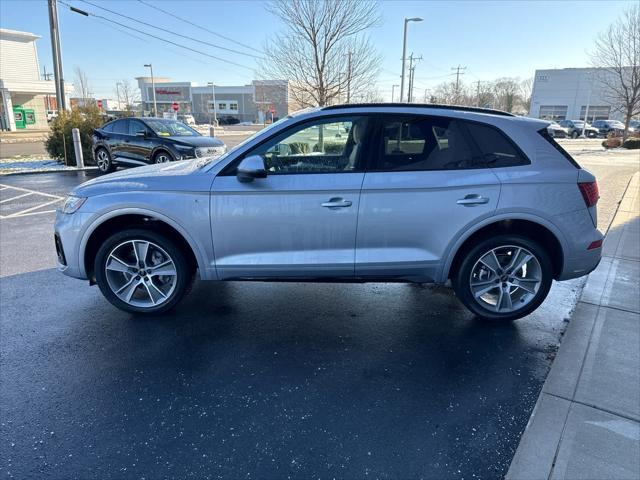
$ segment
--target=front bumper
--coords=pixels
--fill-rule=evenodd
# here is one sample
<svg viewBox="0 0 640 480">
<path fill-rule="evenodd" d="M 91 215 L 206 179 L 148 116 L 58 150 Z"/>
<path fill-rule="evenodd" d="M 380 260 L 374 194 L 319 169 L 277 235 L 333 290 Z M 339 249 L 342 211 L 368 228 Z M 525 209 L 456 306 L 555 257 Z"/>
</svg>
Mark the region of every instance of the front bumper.
<svg viewBox="0 0 640 480">
<path fill-rule="evenodd" d="M 66 275 L 80 279 L 87 279 L 85 271 L 84 265 L 80 258 L 80 247 L 84 225 L 87 225 L 87 221 L 92 215 L 91 213 L 79 212 L 72 214 L 63 214 L 59 209 L 56 213 L 56 218 L 54 226 L 54 243 L 57 255 L 57 269 Z"/>
</svg>

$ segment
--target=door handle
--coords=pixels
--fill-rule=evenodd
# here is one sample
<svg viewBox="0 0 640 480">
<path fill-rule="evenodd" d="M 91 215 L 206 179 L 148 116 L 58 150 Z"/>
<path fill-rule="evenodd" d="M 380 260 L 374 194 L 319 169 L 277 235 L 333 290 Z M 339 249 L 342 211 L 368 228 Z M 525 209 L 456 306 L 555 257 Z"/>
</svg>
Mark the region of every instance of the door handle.
<svg viewBox="0 0 640 480">
<path fill-rule="evenodd" d="M 333 209 L 340 208 L 349 207 L 353 204 L 352 203 L 351 201 L 345 200 L 342 198 L 332 198 L 327 202 L 325 202 L 320 205 L 323 207 Z"/>
<path fill-rule="evenodd" d="M 475 206 L 488 203 L 490 199 L 477 194 L 470 194 L 461 199 L 457 200 L 457 204 L 465 206 Z"/>
</svg>

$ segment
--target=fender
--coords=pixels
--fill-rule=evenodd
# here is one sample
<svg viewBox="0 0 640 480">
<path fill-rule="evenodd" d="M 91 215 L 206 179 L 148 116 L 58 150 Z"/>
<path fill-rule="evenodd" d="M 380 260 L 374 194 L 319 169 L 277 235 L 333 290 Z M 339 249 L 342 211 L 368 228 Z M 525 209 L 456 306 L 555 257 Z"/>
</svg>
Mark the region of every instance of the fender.
<svg viewBox="0 0 640 480">
<path fill-rule="evenodd" d="M 447 280 L 450 268 L 459 249 L 467 239 L 479 230 L 488 225 L 504 220 L 526 220 L 540 225 L 548 229 L 558 240 L 562 248 L 563 252 L 567 250 L 567 242 L 561 230 L 550 220 L 533 213 L 517 211 L 509 212 L 502 211 L 501 213 L 481 220 L 470 227 L 466 226 L 455 236 L 456 240 L 452 241 L 446 251 L 444 256 L 445 260 L 442 265 L 442 268 L 438 275 L 438 280 L 443 283 Z"/>
<path fill-rule="evenodd" d="M 82 237 L 78 251 L 78 264 L 80 272 L 87 278 L 84 262 L 85 251 L 88 241 L 94 231 L 107 220 L 120 216 L 130 214 L 143 215 L 164 222 L 180 233 L 191 249 L 196 259 L 200 273 L 200 277 L 204 280 L 213 279 L 217 279 L 215 268 L 211 268 L 206 261 L 206 256 L 198 244 L 180 224 L 173 219 L 161 213 L 149 209 L 136 207 L 129 207 L 115 210 L 111 210 L 95 218 L 83 232 Z"/>
</svg>

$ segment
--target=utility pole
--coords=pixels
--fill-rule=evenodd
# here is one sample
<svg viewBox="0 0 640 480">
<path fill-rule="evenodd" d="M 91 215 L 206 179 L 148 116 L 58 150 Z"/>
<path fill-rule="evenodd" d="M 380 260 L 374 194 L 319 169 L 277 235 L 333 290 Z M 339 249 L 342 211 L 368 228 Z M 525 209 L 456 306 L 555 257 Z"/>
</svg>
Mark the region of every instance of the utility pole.
<svg viewBox="0 0 640 480">
<path fill-rule="evenodd" d="M 59 113 L 66 109 L 66 101 L 65 97 L 63 73 L 60 46 L 60 42 L 58 22 L 57 5 L 56 0 L 48 0 L 48 5 L 50 32 L 51 40 L 55 83 L 56 93 L 57 109 Z"/>
<path fill-rule="evenodd" d="M 477 107 L 480 107 L 480 87 L 481 81 L 479 80 L 476 82 L 477 84 L 476 92 L 477 96 Z"/>
<path fill-rule="evenodd" d="M 410 56 L 409 77 L 408 100 L 409 103 L 412 103 L 413 99 L 414 80 L 415 72 L 415 62 L 422 60 L 422 55 L 419 57 L 414 57 L 412 52 Z"/>
<path fill-rule="evenodd" d="M 351 95 L 351 79 L 352 73 L 351 68 L 352 53 L 350 49 L 347 55 L 348 55 L 347 80 L 347 95 L 346 104 L 350 103 Z"/>
<path fill-rule="evenodd" d="M 456 71 L 456 95 L 458 95 L 459 91 L 459 81 L 460 75 L 463 75 L 467 67 L 461 67 L 459 64 L 457 67 L 453 67 L 450 69 Z"/>
<path fill-rule="evenodd" d="M 392 85 L 392 93 L 391 100 L 392 104 L 394 102 L 395 94 L 395 88 L 400 86 L 398 85 Z"/>
</svg>

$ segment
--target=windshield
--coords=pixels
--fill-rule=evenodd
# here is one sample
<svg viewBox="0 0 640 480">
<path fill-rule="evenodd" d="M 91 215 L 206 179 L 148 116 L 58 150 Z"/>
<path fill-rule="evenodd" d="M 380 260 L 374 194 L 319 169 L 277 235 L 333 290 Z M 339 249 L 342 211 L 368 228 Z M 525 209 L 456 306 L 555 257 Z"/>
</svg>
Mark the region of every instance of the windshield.
<svg viewBox="0 0 640 480">
<path fill-rule="evenodd" d="M 146 122 L 151 129 L 159 136 L 200 136 L 200 133 L 183 123 L 175 120 L 153 119 L 151 120 L 146 120 Z"/>
</svg>

